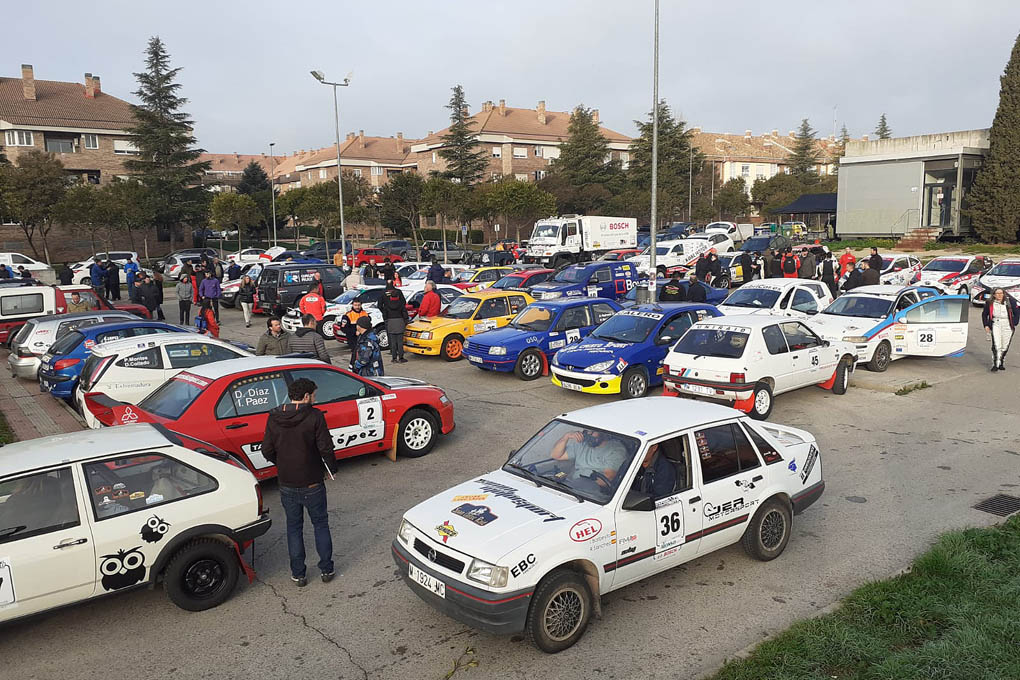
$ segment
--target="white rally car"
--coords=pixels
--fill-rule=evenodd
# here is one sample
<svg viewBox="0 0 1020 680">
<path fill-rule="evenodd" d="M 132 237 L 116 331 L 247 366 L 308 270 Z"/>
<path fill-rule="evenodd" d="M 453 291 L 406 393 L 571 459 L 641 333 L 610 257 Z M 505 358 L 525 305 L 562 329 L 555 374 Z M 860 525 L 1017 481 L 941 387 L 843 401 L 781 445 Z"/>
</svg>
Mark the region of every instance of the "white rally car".
<svg viewBox="0 0 1020 680">
<path fill-rule="evenodd" d="M 6 445 L 0 454 L 0 624 L 116 592 L 162 583 L 170 600 L 185 610 L 198 611 L 217 606 L 231 595 L 242 569 L 252 580 L 255 574 L 240 556 L 255 538 L 267 532 L 271 523 L 253 475 L 238 461 L 216 447 L 177 434 L 160 426 L 138 425 L 60 435 Z"/>
<path fill-rule="evenodd" d="M 915 277 L 913 283 L 924 286 L 931 286 L 946 294 L 963 295 L 969 295 L 979 277 L 993 266 L 991 259 L 984 256 L 943 256 L 934 258 L 926 264 Z"/>
<path fill-rule="evenodd" d="M 771 278 L 751 281 L 731 292 L 717 308 L 725 315 L 744 315 L 756 313 L 761 314 L 803 318 L 816 314 L 829 305 L 832 301 L 831 293 L 826 285 L 818 281 L 795 278 Z"/>
<path fill-rule="evenodd" d="M 882 260 L 883 264 L 880 273 L 880 284 L 887 285 L 900 285 L 905 286 L 914 283 L 921 269 L 921 261 L 914 255 L 898 255 L 896 256 L 883 256 Z M 848 274 L 841 277 L 839 283 L 840 289 L 848 278 Z M 857 261 L 857 268 L 860 269 L 867 258 L 863 258 Z"/>
<path fill-rule="evenodd" d="M 581 637 L 602 595 L 739 541 L 751 556 L 766 561 L 780 556 L 792 534 L 792 518 L 819 498 L 824 489 L 819 452 L 812 434 L 792 428 L 752 421 L 740 412 L 719 405 L 655 397 L 590 407 L 556 417 L 509 457 L 503 468 L 470 479 L 407 510 L 392 545 L 393 558 L 415 594 L 447 615 L 486 632 L 510 634 L 524 630 L 541 650 L 551 653 L 566 649 Z"/>
<path fill-rule="evenodd" d="M 1010 258 L 1002 261 L 993 267 L 972 285 L 972 303 L 983 307 L 987 299 L 987 295 L 995 288 L 1002 288 L 1015 299 L 1020 301 L 1020 258 Z"/>
<path fill-rule="evenodd" d="M 693 266 L 701 254 L 708 251 L 713 245 L 710 240 L 702 238 L 691 238 L 656 242 L 656 270 L 664 275 L 669 268 L 679 266 Z M 639 273 L 650 273 L 650 246 L 640 254 L 627 260 L 635 265 Z"/>
<path fill-rule="evenodd" d="M 386 288 L 381 285 L 364 285 L 346 291 L 327 303 L 323 317 L 317 329 L 326 340 L 342 337 L 342 333 L 337 336 L 335 326 L 338 320 L 351 309 L 352 301 L 359 300 L 368 314 L 383 349 L 388 349 L 389 341 L 381 311 L 378 307 L 378 302 Z M 290 333 L 296 332 L 302 326 L 300 310 L 296 307 L 287 311 L 281 319 L 281 326 Z"/>
<path fill-rule="evenodd" d="M 876 285 L 859 287 L 841 296 L 822 312 L 807 320 L 807 324 L 823 338 L 830 341 L 845 341 L 855 345 L 858 362 L 865 363 L 869 371 L 884 372 L 890 362 L 908 356 L 949 357 L 961 356 L 966 348 L 968 336 L 968 306 L 966 296 L 942 296 L 933 288 L 916 286 Z"/>
<path fill-rule="evenodd" d="M 665 360 L 664 394 L 708 399 L 725 402 L 757 419 L 765 419 L 770 415 L 775 395 L 815 384 L 840 396 L 846 392 L 856 360 L 856 348 L 849 343 L 823 340 L 800 320 L 753 315 L 743 315 L 704 320 L 694 324 L 671 349 Z"/>
</svg>

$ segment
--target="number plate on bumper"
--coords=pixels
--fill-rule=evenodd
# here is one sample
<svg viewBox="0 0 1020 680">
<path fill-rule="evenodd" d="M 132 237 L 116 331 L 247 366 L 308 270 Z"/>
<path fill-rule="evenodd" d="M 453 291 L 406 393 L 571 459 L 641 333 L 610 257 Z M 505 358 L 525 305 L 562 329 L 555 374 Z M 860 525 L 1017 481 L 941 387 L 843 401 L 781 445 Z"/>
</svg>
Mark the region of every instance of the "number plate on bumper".
<svg viewBox="0 0 1020 680">
<path fill-rule="evenodd" d="M 408 571 L 410 579 L 422 587 L 440 597 L 445 599 L 445 583 L 433 577 L 427 573 L 417 568 L 414 564 L 409 562 L 408 565 Z"/>
</svg>

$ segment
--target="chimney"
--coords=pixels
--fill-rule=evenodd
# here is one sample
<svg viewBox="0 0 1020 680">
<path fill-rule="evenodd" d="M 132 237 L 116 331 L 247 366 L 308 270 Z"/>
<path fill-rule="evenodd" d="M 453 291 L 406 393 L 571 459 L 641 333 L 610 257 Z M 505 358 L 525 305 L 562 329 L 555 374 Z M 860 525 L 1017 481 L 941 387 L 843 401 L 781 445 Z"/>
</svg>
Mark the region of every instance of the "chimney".
<svg viewBox="0 0 1020 680">
<path fill-rule="evenodd" d="M 501 116 L 505 116 L 506 114 L 506 110 L 505 99 L 501 99 L 499 102 L 499 115 Z"/>
<path fill-rule="evenodd" d="M 862 141 L 869 141 L 869 136 L 866 134 L 865 133 L 862 137 Z"/>
<path fill-rule="evenodd" d="M 777 137 L 779 136 L 779 132 L 778 129 L 774 129 L 770 132 L 773 137 Z"/>
<path fill-rule="evenodd" d="M 359 130 L 358 139 L 359 137 L 359 148 L 364 149 L 365 147 L 365 143 L 364 132 L 363 130 Z"/>
<path fill-rule="evenodd" d="M 99 75 L 94 75 L 93 77 L 94 95 L 101 95 L 101 80 Z"/>
<path fill-rule="evenodd" d="M 752 137 L 752 130 L 745 130 L 744 135 L 744 139 L 749 141 Z"/>
<path fill-rule="evenodd" d="M 23 90 L 24 98 L 28 100 L 36 100 L 36 92 L 33 68 L 31 64 L 22 64 L 22 72 Z"/>
<path fill-rule="evenodd" d="M 353 132 L 349 132 L 346 136 L 346 141 L 348 142 L 352 141 L 355 137 L 356 136 Z"/>
<path fill-rule="evenodd" d="M 401 153 L 404 151 L 404 145 L 402 132 L 398 132 L 396 136 L 396 141 L 397 151 Z"/>
<path fill-rule="evenodd" d="M 538 120 L 540 124 L 545 125 L 547 121 L 546 116 L 546 112 L 545 101 L 538 101 L 537 108 L 537 114 Z"/>
<path fill-rule="evenodd" d="M 598 109 L 593 109 L 592 112 L 592 119 L 595 124 L 598 125 L 600 124 L 599 111 Z"/>
<path fill-rule="evenodd" d="M 84 73 L 85 93 L 86 98 L 94 98 L 94 88 L 93 75 L 90 73 Z"/>
<path fill-rule="evenodd" d="M 486 112 L 486 113 L 491 111 L 493 107 L 493 102 L 491 101 L 485 101 L 482 105 L 482 112 Z"/>
<path fill-rule="evenodd" d="M 434 135 L 434 131 L 429 129 L 427 137 L 428 136 L 432 136 Z"/>
</svg>

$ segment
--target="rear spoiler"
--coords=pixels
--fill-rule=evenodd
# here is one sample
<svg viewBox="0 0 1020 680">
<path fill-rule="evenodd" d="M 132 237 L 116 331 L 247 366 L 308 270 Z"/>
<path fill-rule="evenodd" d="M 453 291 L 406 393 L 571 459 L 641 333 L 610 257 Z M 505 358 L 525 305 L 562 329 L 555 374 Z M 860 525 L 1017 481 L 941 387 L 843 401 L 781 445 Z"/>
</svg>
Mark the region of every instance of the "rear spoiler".
<svg viewBox="0 0 1020 680">
<path fill-rule="evenodd" d="M 140 423 L 154 423 L 158 422 L 152 415 L 135 405 L 114 399 L 101 392 L 88 392 L 84 396 L 85 406 L 102 425 L 111 426 Z"/>
</svg>

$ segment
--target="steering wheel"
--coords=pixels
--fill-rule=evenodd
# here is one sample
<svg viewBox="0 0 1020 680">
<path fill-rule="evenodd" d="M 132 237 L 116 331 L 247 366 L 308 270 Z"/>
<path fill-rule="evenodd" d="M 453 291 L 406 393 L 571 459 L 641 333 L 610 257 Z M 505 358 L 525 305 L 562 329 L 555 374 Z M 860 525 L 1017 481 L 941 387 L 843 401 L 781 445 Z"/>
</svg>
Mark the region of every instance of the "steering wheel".
<svg viewBox="0 0 1020 680">
<path fill-rule="evenodd" d="M 596 470 L 592 470 L 588 476 L 588 478 L 593 480 L 597 482 L 600 478 L 604 483 L 606 489 L 612 489 L 613 484 L 611 480 L 602 473 Z"/>
</svg>

